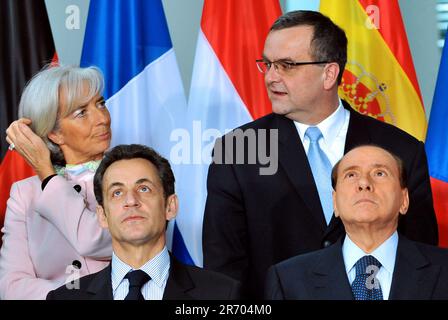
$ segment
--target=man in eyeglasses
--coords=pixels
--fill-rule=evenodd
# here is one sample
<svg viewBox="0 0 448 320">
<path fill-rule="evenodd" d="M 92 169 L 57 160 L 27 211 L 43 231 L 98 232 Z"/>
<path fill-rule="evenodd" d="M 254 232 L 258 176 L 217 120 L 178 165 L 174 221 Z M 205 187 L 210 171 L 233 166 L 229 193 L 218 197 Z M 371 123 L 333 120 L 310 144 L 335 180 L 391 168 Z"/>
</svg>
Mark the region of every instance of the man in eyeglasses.
<svg viewBox="0 0 448 320">
<path fill-rule="evenodd" d="M 319 12 L 307 11 L 295 11 L 284 14 L 273 25 L 267 37 L 262 58 L 256 62 L 259 69 L 264 75 L 267 91 L 272 104 L 273 113 L 241 127 L 242 132 L 254 132 L 258 139 L 255 147 L 260 148 L 261 132 L 278 130 L 277 150 L 270 141 L 264 148 L 278 158 L 278 168 L 274 174 L 268 175 L 259 174 L 263 164 L 258 156 L 255 164 L 241 163 L 253 146 L 246 138 L 243 150 L 229 146 L 227 136 L 216 141 L 214 161 L 210 166 L 208 176 L 208 193 L 204 217 L 203 234 L 204 267 L 227 274 L 243 282 L 250 297 L 262 298 L 264 281 L 268 267 L 292 256 L 329 246 L 345 233 L 341 220 L 334 216 L 331 195 L 331 168 L 342 156 L 357 145 L 371 143 L 392 151 L 402 159 L 409 177 L 410 206 L 407 215 L 400 218 L 398 230 L 410 239 L 431 244 L 438 243 L 437 226 L 433 205 L 424 144 L 398 128 L 358 113 L 338 97 L 338 88 L 347 59 L 347 39 L 343 30 Z"/>
</svg>

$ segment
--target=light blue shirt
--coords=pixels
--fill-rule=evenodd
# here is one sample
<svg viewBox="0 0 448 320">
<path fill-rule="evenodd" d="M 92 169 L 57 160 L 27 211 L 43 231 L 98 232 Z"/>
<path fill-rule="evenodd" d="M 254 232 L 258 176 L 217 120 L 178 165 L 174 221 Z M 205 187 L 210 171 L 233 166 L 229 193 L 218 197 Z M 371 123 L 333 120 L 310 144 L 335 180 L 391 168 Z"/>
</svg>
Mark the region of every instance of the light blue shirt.
<svg viewBox="0 0 448 320">
<path fill-rule="evenodd" d="M 162 300 L 163 295 L 166 285 L 169 273 L 170 265 L 170 257 L 167 249 L 165 246 L 162 251 L 153 258 L 144 264 L 140 269 L 148 274 L 152 279 L 145 284 L 144 284 L 141 291 L 145 300 Z M 112 287 L 114 300 L 124 300 L 129 291 L 129 280 L 124 278 L 128 272 L 136 270 L 122 261 L 113 252 L 112 259 Z"/>
<path fill-rule="evenodd" d="M 346 235 L 342 248 L 342 252 L 346 271 L 350 284 L 352 284 L 356 276 L 356 272 L 355 263 L 361 258 L 366 255 L 371 255 L 377 259 L 381 263 L 381 267 L 376 275 L 381 287 L 384 300 L 388 300 L 390 292 L 397 251 L 398 241 L 398 234 L 396 230 L 390 237 L 371 253 L 366 253 L 355 244 L 352 241 L 348 235 Z"/>
<path fill-rule="evenodd" d="M 341 159 L 344 153 L 346 137 L 348 130 L 350 116 L 350 112 L 343 107 L 341 100 L 339 100 L 339 106 L 331 115 L 316 125 L 322 133 L 323 138 L 318 140 L 319 146 L 328 158 L 332 166 L 333 166 Z M 305 134 L 306 130 L 311 126 L 309 125 L 294 121 L 296 127 L 304 148 L 307 155 L 310 143 L 309 139 Z"/>
</svg>

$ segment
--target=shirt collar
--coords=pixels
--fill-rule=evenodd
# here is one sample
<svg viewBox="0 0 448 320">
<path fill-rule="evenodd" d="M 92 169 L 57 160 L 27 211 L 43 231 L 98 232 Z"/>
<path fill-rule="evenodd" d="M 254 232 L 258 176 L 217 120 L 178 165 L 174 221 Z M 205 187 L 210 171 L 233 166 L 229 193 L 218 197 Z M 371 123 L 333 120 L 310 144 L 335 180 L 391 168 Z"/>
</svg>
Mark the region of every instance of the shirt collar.
<svg viewBox="0 0 448 320">
<path fill-rule="evenodd" d="M 168 251 L 166 247 L 164 247 L 163 250 L 154 257 L 145 263 L 140 269 L 147 273 L 158 287 L 163 288 L 167 280 L 170 266 L 170 257 Z M 112 259 L 112 288 L 114 293 L 123 280 L 127 273 L 134 269 L 120 259 L 113 252 Z"/>
<path fill-rule="evenodd" d="M 398 242 L 398 234 L 396 230 L 390 237 L 371 253 L 367 254 L 354 243 L 347 234 L 342 247 L 343 257 L 347 273 L 349 273 L 359 259 L 366 255 L 370 255 L 374 256 L 389 273 L 392 274 L 394 269 Z"/>
<path fill-rule="evenodd" d="M 345 122 L 345 109 L 342 104 L 342 102 L 339 98 L 339 104 L 337 109 L 328 117 L 316 125 L 322 133 L 325 142 L 327 146 L 331 146 L 343 127 Z M 295 121 L 294 121 L 299 134 L 301 140 L 304 141 L 304 137 L 306 130 L 311 126 Z"/>
</svg>

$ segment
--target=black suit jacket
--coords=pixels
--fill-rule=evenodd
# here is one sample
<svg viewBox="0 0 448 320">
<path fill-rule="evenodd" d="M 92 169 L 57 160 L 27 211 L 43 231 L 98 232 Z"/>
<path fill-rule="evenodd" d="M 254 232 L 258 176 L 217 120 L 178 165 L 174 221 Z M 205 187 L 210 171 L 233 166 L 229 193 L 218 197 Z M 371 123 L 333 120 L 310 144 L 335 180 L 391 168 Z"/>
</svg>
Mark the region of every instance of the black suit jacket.
<svg viewBox="0 0 448 320">
<path fill-rule="evenodd" d="M 266 292 L 265 297 L 269 299 L 292 300 L 302 299 L 311 300 L 350 300 L 354 299 L 346 272 L 342 254 L 342 241 L 338 241 L 336 244 L 324 249 L 291 258 L 274 266 L 269 269 L 266 284 Z M 398 244 L 397 253 L 390 293 L 389 300 L 415 300 L 448 299 L 448 250 L 412 241 L 400 235 Z"/>
<path fill-rule="evenodd" d="M 204 217 L 203 238 L 204 267 L 226 274 L 243 282 L 249 297 L 261 298 L 267 269 L 272 265 L 293 256 L 322 248 L 333 243 L 345 233 L 340 219 L 333 218 L 327 226 L 307 157 L 296 128 L 292 120 L 280 115 L 271 114 L 240 127 L 242 130 L 253 129 L 278 129 L 278 171 L 273 175 L 260 175 L 259 170 L 262 166 L 258 160 L 256 164 L 220 164 L 212 163 L 209 168 L 207 184 L 208 192 Z M 393 152 L 402 158 L 408 175 L 408 186 L 410 194 L 410 205 L 408 213 L 400 218 L 399 231 L 410 239 L 431 244 L 438 244 L 437 225 L 433 205 L 424 144 L 398 128 L 363 115 L 353 110 L 344 102 L 344 106 L 351 112 L 344 153 L 361 144 L 375 144 Z M 219 143 L 225 151 L 225 139 L 218 139 L 215 146 L 215 151 Z"/>
<path fill-rule="evenodd" d="M 241 288 L 240 283 L 224 275 L 195 267 L 182 264 L 171 256 L 171 262 L 169 275 L 163 296 L 163 300 L 232 300 L 241 298 Z M 111 263 L 108 267 L 96 273 L 80 278 L 80 288 L 71 290 L 67 289 L 65 285 L 48 293 L 47 300 L 113 300 L 111 277 Z"/>
</svg>

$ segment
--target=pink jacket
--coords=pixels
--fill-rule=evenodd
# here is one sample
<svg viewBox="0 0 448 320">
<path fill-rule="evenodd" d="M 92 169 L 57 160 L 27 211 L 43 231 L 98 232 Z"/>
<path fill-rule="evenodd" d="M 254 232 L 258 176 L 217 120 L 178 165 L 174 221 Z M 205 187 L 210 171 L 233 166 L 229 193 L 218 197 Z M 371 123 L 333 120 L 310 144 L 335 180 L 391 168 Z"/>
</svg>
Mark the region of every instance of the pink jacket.
<svg viewBox="0 0 448 320">
<path fill-rule="evenodd" d="M 14 184 L 11 189 L 10 197 L 8 201 L 3 232 L 3 243 L 0 253 L 0 299 L 45 299 L 48 292 L 78 277 L 99 271 L 108 265 L 112 253 L 111 238 L 109 232 L 99 226 L 95 212 L 96 203 L 93 191 L 93 173 L 92 178 L 85 181 L 68 181 L 60 176 L 53 177 L 42 192 L 41 183 L 37 176 L 22 180 Z M 72 187 L 76 185 L 82 186 L 79 193 Z M 72 266 L 80 263 L 82 267 L 78 270 Z"/>
</svg>

